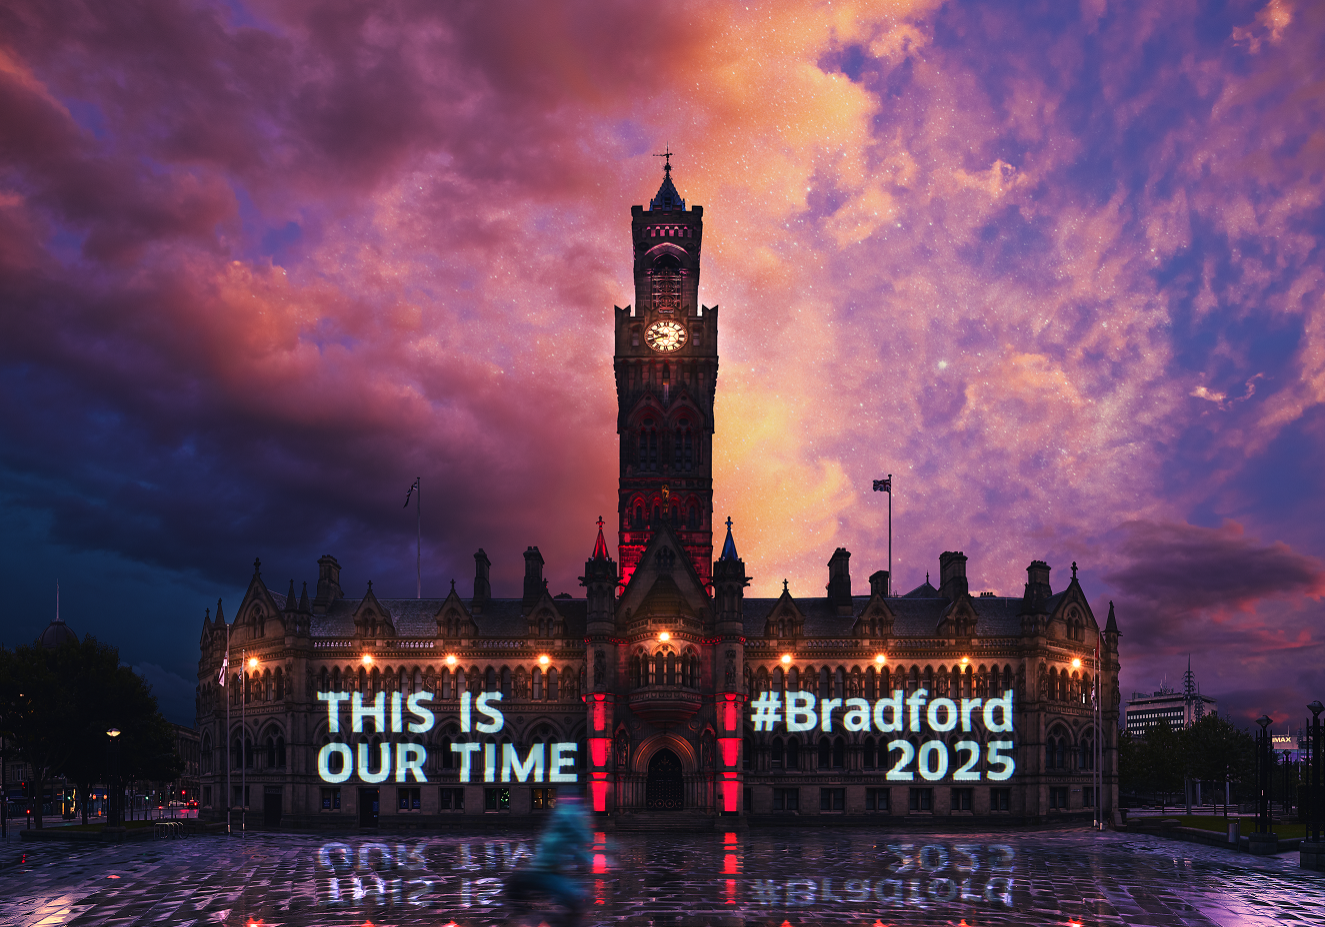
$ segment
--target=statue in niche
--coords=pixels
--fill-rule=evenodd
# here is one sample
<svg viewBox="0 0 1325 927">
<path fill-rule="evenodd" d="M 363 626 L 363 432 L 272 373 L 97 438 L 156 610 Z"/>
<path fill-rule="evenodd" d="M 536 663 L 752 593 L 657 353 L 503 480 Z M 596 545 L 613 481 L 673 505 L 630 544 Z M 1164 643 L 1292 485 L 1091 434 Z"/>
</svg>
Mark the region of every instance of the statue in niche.
<svg viewBox="0 0 1325 927">
<path fill-rule="evenodd" d="M 600 689 L 605 685 L 606 667 L 606 662 L 604 650 L 599 649 L 595 651 L 594 664 L 594 684 L 596 688 Z"/>
<path fill-rule="evenodd" d="M 519 667 L 516 673 L 514 685 L 514 693 L 516 698 L 521 699 L 527 699 L 529 695 L 529 683 L 528 676 L 524 667 Z"/>
<path fill-rule="evenodd" d="M 622 771 L 626 770 L 628 766 L 630 747 L 630 738 L 628 733 L 624 730 L 620 730 L 617 734 L 615 742 L 615 760 L 617 769 Z"/>
<path fill-rule="evenodd" d="M 734 689 L 736 685 L 735 650 L 727 650 L 726 655 L 725 685 L 728 690 Z"/>
<path fill-rule="evenodd" d="M 1041 663 L 1038 669 L 1037 680 L 1036 697 L 1043 700 L 1051 697 L 1057 693 L 1049 692 L 1046 667 Z"/>
<path fill-rule="evenodd" d="M 708 769 L 714 767 L 715 740 L 712 730 L 706 730 L 701 739 L 701 762 L 702 768 Z"/>
</svg>

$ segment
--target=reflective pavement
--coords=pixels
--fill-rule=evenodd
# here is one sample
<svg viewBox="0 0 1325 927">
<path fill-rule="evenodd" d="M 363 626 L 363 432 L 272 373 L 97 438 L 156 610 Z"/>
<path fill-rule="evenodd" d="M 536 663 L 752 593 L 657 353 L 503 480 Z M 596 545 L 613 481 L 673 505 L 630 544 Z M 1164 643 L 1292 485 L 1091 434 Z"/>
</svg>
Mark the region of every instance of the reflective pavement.
<svg viewBox="0 0 1325 927">
<path fill-rule="evenodd" d="M 593 903 L 586 923 L 658 925 L 954 925 L 1224 925 L 1325 924 L 1325 876 L 1298 870 L 1295 853 L 1265 858 L 1147 836 L 1067 831 L 948 835 L 857 830 L 756 830 L 740 834 L 596 835 L 593 870 L 585 879 Z M 506 923 L 510 913 L 503 902 L 502 877 L 531 852 L 534 834 L 477 837 L 403 837 L 251 835 L 246 839 L 217 837 L 105 847 L 5 842 L 0 848 L 0 925 L 338 925 L 485 925 Z"/>
</svg>

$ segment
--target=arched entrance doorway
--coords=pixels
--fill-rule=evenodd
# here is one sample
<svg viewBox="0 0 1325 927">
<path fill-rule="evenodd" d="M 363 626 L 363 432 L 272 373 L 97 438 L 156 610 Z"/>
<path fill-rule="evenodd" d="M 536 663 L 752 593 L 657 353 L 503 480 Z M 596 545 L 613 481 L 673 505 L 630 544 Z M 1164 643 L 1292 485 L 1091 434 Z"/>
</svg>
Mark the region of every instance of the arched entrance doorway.
<svg viewBox="0 0 1325 927">
<path fill-rule="evenodd" d="M 682 766 L 681 762 L 674 752 L 665 748 L 656 753 L 649 762 L 646 785 L 646 808 L 650 810 L 680 810 L 683 806 L 684 786 Z"/>
</svg>

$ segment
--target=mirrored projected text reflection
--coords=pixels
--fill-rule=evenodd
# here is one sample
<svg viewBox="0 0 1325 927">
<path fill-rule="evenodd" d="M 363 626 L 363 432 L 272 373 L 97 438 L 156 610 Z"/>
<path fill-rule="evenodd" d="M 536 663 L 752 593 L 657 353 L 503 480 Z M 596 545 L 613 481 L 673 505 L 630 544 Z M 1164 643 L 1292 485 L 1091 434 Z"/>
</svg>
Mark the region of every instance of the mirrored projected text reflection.
<svg viewBox="0 0 1325 927">
<path fill-rule="evenodd" d="M 646 902 L 662 882 L 683 881 L 690 909 L 753 915 L 783 911 L 837 916 L 864 915 L 900 908 L 1006 911 L 1013 909 L 1016 851 L 1009 845 L 962 843 L 877 843 L 856 854 L 854 867 L 835 866 L 832 878 L 770 878 L 746 857 L 757 854 L 730 834 L 697 837 L 693 852 L 677 846 L 672 852 L 695 856 L 684 866 L 652 875 L 646 849 L 639 859 L 620 858 L 602 832 L 595 834 L 592 872 L 586 875 L 588 891 L 605 915 Z M 461 925 L 476 917 L 501 916 L 504 878 L 513 868 L 532 858 L 535 840 L 493 839 L 462 842 L 437 841 L 324 843 L 316 853 L 317 904 L 321 909 L 381 915 L 394 908 L 398 917 L 412 910 L 446 915 Z M 625 849 L 627 856 L 641 852 L 635 847 Z"/>
</svg>

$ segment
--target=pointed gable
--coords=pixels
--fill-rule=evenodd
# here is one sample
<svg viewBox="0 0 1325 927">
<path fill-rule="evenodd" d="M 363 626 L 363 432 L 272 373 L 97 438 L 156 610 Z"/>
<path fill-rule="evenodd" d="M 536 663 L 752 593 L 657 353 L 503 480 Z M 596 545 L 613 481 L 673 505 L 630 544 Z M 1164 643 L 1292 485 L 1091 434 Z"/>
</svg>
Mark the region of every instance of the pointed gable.
<svg viewBox="0 0 1325 927">
<path fill-rule="evenodd" d="M 1075 561 L 1072 565 L 1072 576 L 1067 588 L 1060 593 L 1050 598 L 1046 603 L 1048 633 L 1051 637 L 1070 640 L 1085 641 L 1090 632 L 1098 633 L 1099 629 L 1088 602 L 1077 579 L 1077 566 Z"/>
<path fill-rule="evenodd" d="M 804 614 L 789 592 L 788 583 L 784 580 L 784 590 L 769 613 L 765 623 L 764 636 L 769 639 L 799 639 L 804 633 Z"/>
<path fill-rule="evenodd" d="M 478 634 L 477 625 L 470 611 L 458 595 L 453 582 L 449 594 L 439 607 L 435 615 L 437 637 L 448 640 L 471 639 Z"/>
<path fill-rule="evenodd" d="M 237 613 L 236 625 L 243 628 L 246 635 L 251 639 L 270 637 L 284 637 L 285 633 L 284 623 L 281 618 L 284 603 L 278 601 L 265 585 L 260 572 L 260 559 L 254 559 L 254 572 Z"/>
<path fill-rule="evenodd" d="M 966 638 L 974 636 L 977 618 L 969 593 L 962 592 L 942 613 L 937 629 L 938 636 L 953 638 Z"/>
<path fill-rule="evenodd" d="M 886 597 L 880 593 L 872 595 L 857 618 L 853 630 L 853 636 L 864 639 L 883 639 L 892 636 L 895 617 L 893 610 L 888 606 Z"/>
<path fill-rule="evenodd" d="M 540 597 L 531 608 L 527 616 L 527 634 L 541 639 L 564 638 L 568 636 L 567 623 L 557 607 L 557 602 L 545 587 Z"/>
<path fill-rule="evenodd" d="M 630 622 L 674 622 L 699 628 L 711 622 L 711 601 L 702 581 L 670 525 L 663 523 L 656 531 L 643 553 L 618 603 L 618 615 Z"/>
<path fill-rule="evenodd" d="M 353 613 L 353 618 L 356 634 L 363 638 L 374 639 L 395 637 L 395 630 L 390 611 L 378 600 L 372 588 L 372 582 L 370 579 L 365 595 Z"/>
</svg>

